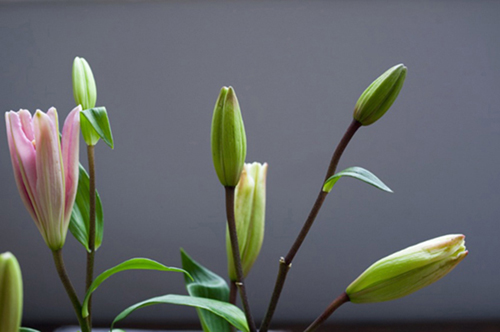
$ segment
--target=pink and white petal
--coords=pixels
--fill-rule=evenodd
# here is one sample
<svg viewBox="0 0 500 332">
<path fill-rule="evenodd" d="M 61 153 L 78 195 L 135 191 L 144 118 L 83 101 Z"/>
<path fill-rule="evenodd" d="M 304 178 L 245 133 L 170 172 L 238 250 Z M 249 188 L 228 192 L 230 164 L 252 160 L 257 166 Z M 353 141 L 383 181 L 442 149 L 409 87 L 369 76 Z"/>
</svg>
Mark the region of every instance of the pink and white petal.
<svg viewBox="0 0 500 332">
<path fill-rule="evenodd" d="M 69 224 L 71 214 L 78 186 L 79 172 L 79 144 L 80 122 L 80 118 L 81 106 L 77 106 L 70 112 L 65 121 L 62 134 L 62 155 L 65 178 L 65 214 L 64 219 L 65 223 Z"/>
<path fill-rule="evenodd" d="M 23 134 L 21 122 L 19 115 L 15 112 L 11 111 L 5 113 L 6 127 L 8 142 L 15 179 L 21 198 L 31 216 L 38 225 L 38 221 L 34 199 L 35 185 L 30 188 L 29 178 L 32 178 L 33 183 L 36 184 L 36 153 L 32 143 Z"/>
<path fill-rule="evenodd" d="M 29 111 L 25 109 L 20 109 L 22 110 L 19 110 L 18 114 L 20 118 L 23 131 L 26 136 L 28 140 L 32 141 L 35 139 L 33 126 L 32 119 L 31 115 Z"/>
<path fill-rule="evenodd" d="M 64 175 L 58 133 L 51 117 L 43 112 L 37 111 L 34 116 L 34 128 L 36 145 L 36 156 L 37 184 L 36 199 L 39 212 L 41 216 L 41 222 L 46 232 L 46 239 L 47 243 L 51 249 L 58 249 L 62 246 L 64 239 L 63 229 L 64 207 Z"/>
<path fill-rule="evenodd" d="M 51 120 L 55 127 L 57 131 L 57 133 L 59 133 L 59 129 L 58 116 L 57 111 L 55 107 L 51 107 L 47 112 L 47 114 Z"/>
</svg>

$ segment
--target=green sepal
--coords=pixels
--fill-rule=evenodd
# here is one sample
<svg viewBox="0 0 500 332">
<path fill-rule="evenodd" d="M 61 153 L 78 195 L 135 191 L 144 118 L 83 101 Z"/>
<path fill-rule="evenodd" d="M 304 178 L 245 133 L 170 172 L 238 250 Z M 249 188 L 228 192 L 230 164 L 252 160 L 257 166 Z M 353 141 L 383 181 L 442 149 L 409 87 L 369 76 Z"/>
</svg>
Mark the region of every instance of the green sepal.
<svg viewBox="0 0 500 332">
<path fill-rule="evenodd" d="M 88 301 L 92 293 L 107 279 L 113 275 L 119 272 L 129 270 L 153 270 L 162 271 L 181 272 L 186 274 L 190 277 L 188 272 L 182 269 L 173 267 L 168 267 L 156 261 L 144 258 L 134 258 L 126 261 L 116 266 L 105 271 L 95 278 L 88 290 L 85 296 L 84 300 L 82 304 L 82 315 L 85 319 L 89 314 L 88 309 Z"/>
<path fill-rule="evenodd" d="M 89 145 L 95 145 L 98 141 L 101 137 L 107 145 L 113 149 L 114 145 L 113 137 L 106 109 L 105 107 L 96 107 L 89 109 L 83 110 L 80 114 L 81 125 L 81 129 L 85 142 Z"/>
<path fill-rule="evenodd" d="M 111 327 L 111 331 L 115 324 L 115 323 L 127 317 L 129 314 L 138 309 L 144 307 L 157 304 L 172 304 L 190 306 L 201 309 L 207 310 L 214 314 L 223 318 L 239 330 L 245 332 L 249 331 L 248 325 L 244 313 L 237 307 L 231 304 L 225 302 L 209 299 L 189 296 L 169 294 L 169 295 L 160 296 L 143 301 L 129 307 L 120 313 L 113 321 Z"/>
<path fill-rule="evenodd" d="M 79 168 L 79 181 L 76 196 L 71 215 L 69 229 L 72 234 L 85 248 L 90 253 L 89 245 L 90 197 L 90 183 L 89 176 L 84 167 L 80 163 Z M 96 226 L 95 251 L 101 246 L 103 238 L 103 213 L 101 199 L 96 189 Z"/>
<path fill-rule="evenodd" d="M 322 190 L 325 192 L 330 192 L 335 184 L 340 178 L 344 176 L 348 176 L 360 180 L 373 186 L 381 190 L 392 193 L 393 191 L 371 172 L 363 168 L 359 167 L 350 167 L 335 174 L 326 180 Z"/>
<path fill-rule="evenodd" d="M 182 267 L 191 274 L 194 280 L 189 279 L 185 274 L 185 282 L 188 293 L 192 296 L 217 300 L 225 302 L 229 302 L 229 287 L 224 279 L 206 268 L 194 260 L 181 248 L 181 253 Z M 227 332 L 231 331 L 229 323 L 223 318 L 204 309 L 196 309 L 204 332 Z"/>
</svg>

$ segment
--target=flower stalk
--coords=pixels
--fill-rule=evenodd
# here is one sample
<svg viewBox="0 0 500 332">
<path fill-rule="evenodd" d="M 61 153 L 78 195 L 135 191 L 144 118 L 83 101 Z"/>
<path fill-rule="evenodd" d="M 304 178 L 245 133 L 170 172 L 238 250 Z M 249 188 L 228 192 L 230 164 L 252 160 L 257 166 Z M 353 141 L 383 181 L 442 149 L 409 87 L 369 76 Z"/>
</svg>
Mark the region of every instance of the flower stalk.
<svg viewBox="0 0 500 332">
<path fill-rule="evenodd" d="M 62 249 L 52 251 L 54 261 L 57 272 L 61 281 L 70 300 L 78 320 L 80 326 L 83 332 L 91 332 L 90 326 L 89 326 L 87 321 L 82 316 L 81 309 L 82 307 L 75 290 L 67 273 L 64 262 L 62 254 Z"/>
<path fill-rule="evenodd" d="M 240 255 L 236 226 L 234 215 L 234 207 L 235 187 L 231 187 L 225 186 L 226 208 L 226 212 L 228 228 L 232 249 L 233 259 L 235 263 L 236 273 L 236 277 L 235 284 L 238 288 L 247 321 L 251 332 L 257 332 L 256 326 L 252 316 L 244 283 L 244 278 Z"/>
<path fill-rule="evenodd" d="M 279 270 L 272 296 L 264 319 L 259 330 L 261 332 L 267 332 L 269 328 L 272 319 L 284 285 L 288 272 L 291 267 L 292 262 L 296 254 L 300 248 L 313 224 L 319 212 L 328 193 L 321 189 L 311 210 L 298 236 L 289 251 L 286 257 L 280 259 Z M 353 120 L 335 150 L 331 160 L 325 177 L 325 181 L 335 173 L 339 161 L 345 149 L 350 141 L 361 125 L 358 121 Z"/>
<path fill-rule="evenodd" d="M 345 292 L 344 292 L 332 302 L 320 316 L 308 327 L 303 331 L 306 332 L 313 332 L 325 322 L 339 307 L 345 303 L 350 301 L 349 298 Z"/>
<path fill-rule="evenodd" d="M 87 148 L 88 163 L 89 169 L 89 217 L 89 252 L 87 252 L 86 279 L 86 291 L 88 291 L 93 281 L 94 270 L 95 252 L 96 223 L 96 201 L 95 170 L 95 164 L 94 145 L 88 145 Z M 91 329 L 92 326 L 92 305 L 92 297 L 90 297 L 88 303 L 89 316 L 86 318 Z"/>
</svg>

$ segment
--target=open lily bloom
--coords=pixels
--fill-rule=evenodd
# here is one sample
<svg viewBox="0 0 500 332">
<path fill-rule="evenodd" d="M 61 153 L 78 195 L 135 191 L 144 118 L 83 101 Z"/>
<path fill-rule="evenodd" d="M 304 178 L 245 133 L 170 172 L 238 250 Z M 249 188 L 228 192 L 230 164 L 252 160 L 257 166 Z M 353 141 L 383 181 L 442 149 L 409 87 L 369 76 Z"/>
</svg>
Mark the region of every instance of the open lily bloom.
<svg viewBox="0 0 500 332">
<path fill-rule="evenodd" d="M 25 205 L 50 249 L 55 250 L 62 248 L 64 244 L 78 184 L 80 113 L 82 107 L 78 106 L 70 112 L 63 127 L 62 140 L 59 139 L 58 115 L 55 108 L 50 108 L 46 114 L 37 109 L 32 119 L 30 112 L 22 109 L 17 112 L 10 111 L 5 114 L 8 140 L 15 179 L 22 199 Z"/>
</svg>

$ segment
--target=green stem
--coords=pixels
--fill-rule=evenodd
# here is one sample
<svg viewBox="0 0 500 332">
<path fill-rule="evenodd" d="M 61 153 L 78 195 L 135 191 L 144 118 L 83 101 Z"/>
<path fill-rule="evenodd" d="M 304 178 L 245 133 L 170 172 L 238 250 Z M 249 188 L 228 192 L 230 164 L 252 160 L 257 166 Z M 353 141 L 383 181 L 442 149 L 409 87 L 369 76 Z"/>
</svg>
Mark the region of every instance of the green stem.
<svg viewBox="0 0 500 332">
<path fill-rule="evenodd" d="M 313 332 L 328 319 L 328 317 L 332 315 L 334 311 L 340 307 L 343 304 L 349 301 L 349 299 L 348 295 L 344 292 L 330 304 L 324 312 L 303 332 Z"/>
<path fill-rule="evenodd" d="M 229 303 L 235 305 L 236 305 L 237 295 L 238 288 L 237 288 L 235 280 L 230 282 L 230 286 Z M 230 331 L 232 332 L 236 332 L 236 328 L 232 325 L 230 327 Z"/>
<path fill-rule="evenodd" d="M 95 170 L 94 145 L 87 145 L 87 151 L 90 181 L 89 182 L 89 206 L 89 252 L 87 252 L 86 279 L 86 285 L 85 290 L 88 291 L 93 281 L 94 269 L 95 251 L 96 217 L 96 207 Z M 91 316 L 92 310 L 92 296 L 90 296 L 88 303 L 89 316 L 87 317 L 87 321 L 90 328 L 92 327 L 92 320 Z"/>
<path fill-rule="evenodd" d="M 77 295 L 73 286 L 66 271 L 64 262 L 62 254 L 62 249 L 58 249 L 60 250 L 52 251 L 55 265 L 57 271 L 60 279 L 72 304 L 80 326 L 83 332 L 90 332 L 91 330 L 86 320 L 82 317 L 81 310 L 81 305 Z"/>
<path fill-rule="evenodd" d="M 340 159 L 345 149 L 352 138 L 361 125 L 358 121 L 353 120 L 336 148 L 331 160 L 324 180 L 321 186 L 321 189 L 311 210 L 300 232 L 285 258 L 281 258 L 278 275 L 268 308 L 264 319 L 260 328 L 260 332 L 267 332 L 271 322 L 285 282 L 287 275 L 289 269 L 295 256 L 300 248 L 316 218 L 328 193 L 323 191 L 322 188 L 325 181 L 333 175 L 334 175 Z"/>
<path fill-rule="evenodd" d="M 234 205 L 235 187 L 225 187 L 226 199 L 226 212 L 229 232 L 232 251 L 234 264 L 235 263 L 237 279 L 235 283 L 239 291 L 245 314 L 250 330 L 250 332 L 257 332 L 256 326 L 251 313 L 246 292 L 240 254 L 235 220 L 234 211 Z"/>
</svg>

